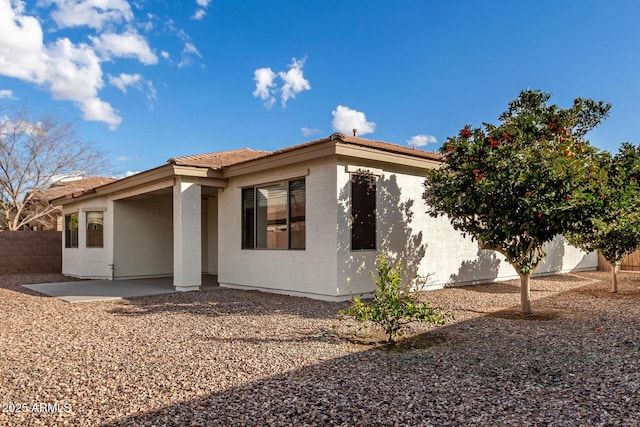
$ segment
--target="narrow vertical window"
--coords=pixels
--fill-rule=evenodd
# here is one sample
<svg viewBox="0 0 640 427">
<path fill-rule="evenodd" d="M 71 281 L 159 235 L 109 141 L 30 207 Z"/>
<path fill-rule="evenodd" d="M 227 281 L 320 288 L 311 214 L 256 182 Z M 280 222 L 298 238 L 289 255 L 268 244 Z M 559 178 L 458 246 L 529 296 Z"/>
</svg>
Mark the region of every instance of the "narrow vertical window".
<svg viewBox="0 0 640 427">
<path fill-rule="evenodd" d="M 75 214 L 65 215 L 64 219 L 65 225 L 65 248 L 78 248 L 78 213 L 73 213 Z"/>
<path fill-rule="evenodd" d="M 242 249 L 252 249 L 255 247 L 254 242 L 254 238 L 255 234 L 254 230 L 255 218 L 255 192 L 254 188 L 247 188 L 242 190 Z"/>
<path fill-rule="evenodd" d="M 87 226 L 86 231 L 86 246 L 89 248 L 103 248 L 104 236 L 103 228 L 104 218 L 104 212 L 86 212 L 86 222 Z"/>
<path fill-rule="evenodd" d="M 306 243 L 306 211 L 305 188 L 305 181 L 304 179 L 289 181 L 289 249 L 305 249 Z"/>
<path fill-rule="evenodd" d="M 363 250 L 376 249 L 376 180 L 375 176 L 352 174 L 351 179 L 351 246 L 352 250 Z"/>
<path fill-rule="evenodd" d="M 287 229 L 287 186 L 282 184 L 256 188 L 257 203 L 256 204 L 256 248 L 277 249 L 287 249 L 288 242 Z"/>
</svg>

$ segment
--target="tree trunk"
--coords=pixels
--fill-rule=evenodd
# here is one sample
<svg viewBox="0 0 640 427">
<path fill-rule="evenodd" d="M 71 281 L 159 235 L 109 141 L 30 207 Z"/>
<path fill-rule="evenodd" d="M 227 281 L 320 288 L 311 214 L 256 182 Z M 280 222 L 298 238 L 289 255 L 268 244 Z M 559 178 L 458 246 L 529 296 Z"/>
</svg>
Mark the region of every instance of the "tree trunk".
<svg viewBox="0 0 640 427">
<path fill-rule="evenodd" d="M 530 284 L 530 274 L 524 274 L 518 273 L 520 277 L 521 283 L 521 309 L 523 315 L 532 315 L 531 305 Z"/>
<path fill-rule="evenodd" d="M 618 289 L 617 282 L 617 273 L 619 269 L 619 265 L 616 265 L 612 264 L 611 267 L 611 287 L 610 292 L 613 293 L 617 293 Z"/>
</svg>

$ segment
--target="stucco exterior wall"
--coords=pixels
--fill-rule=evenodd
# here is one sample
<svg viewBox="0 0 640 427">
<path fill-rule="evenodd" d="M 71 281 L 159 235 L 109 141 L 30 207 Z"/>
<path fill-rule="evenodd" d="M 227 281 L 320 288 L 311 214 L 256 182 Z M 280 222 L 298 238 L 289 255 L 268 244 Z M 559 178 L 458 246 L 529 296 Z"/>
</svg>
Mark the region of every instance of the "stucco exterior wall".
<svg viewBox="0 0 640 427">
<path fill-rule="evenodd" d="M 111 269 L 113 249 L 113 241 L 111 231 L 113 224 L 113 202 L 104 197 L 100 197 L 84 202 L 64 206 L 63 215 L 78 213 L 78 248 L 65 248 L 65 233 L 63 229 L 62 274 L 81 278 L 94 279 L 106 279 L 111 278 Z M 103 211 L 103 248 L 86 247 L 86 211 Z"/>
<path fill-rule="evenodd" d="M 122 278 L 164 276 L 171 275 L 173 271 L 173 233 L 172 194 L 166 194 L 147 198 L 128 200 L 118 200 L 113 203 L 114 209 L 114 275 L 115 279 Z"/>
<path fill-rule="evenodd" d="M 335 162 L 328 159 L 304 165 L 308 170 L 306 181 L 306 247 L 305 251 L 285 250 L 241 250 L 241 191 L 242 187 L 273 183 L 273 175 L 295 177 L 300 168 L 282 169 L 230 179 L 228 188 L 219 192 L 219 283 L 223 286 L 260 290 L 330 300 L 345 300 L 356 294 L 369 294 L 373 289 L 370 272 L 374 270 L 377 255 L 382 252 L 403 263 L 405 281 L 414 280 L 414 284 L 425 289 L 456 285 L 463 285 L 516 278 L 517 274 L 503 257 L 492 251 L 480 250 L 475 242 L 455 231 L 446 218 L 432 218 L 426 212 L 426 206 L 422 198 L 424 177 L 413 173 L 406 168 L 389 165 L 373 164 L 369 167 L 381 174 L 377 179 L 376 205 L 377 209 L 377 250 L 352 251 L 350 221 L 351 212 L 350 175 L 347 171 L 348 161 Z M 546 246 L 547 258 L 537 269 L 536 274 L 545 274 L 597 268 L 597 257 L 570 246 L 560 237 Z"/>
<path fill-rule="evenodd" d="M 377 250 L 386 253 L 393 259 L 403 261 L 405 280 L 417 279 L 414 284 L 426 289 L 454 285 L 462 285 L 511 279 L 519 276 L 502 256 L 493 251 L 480 250 L 475 242 L 469 237 L 465 238 L 453 228 L 446 217 L 432 218 L 426 212 L 427 208 L 422 198 L 424 178 L 397 170 L 384 170 L 377 182 Z M 341 295 L 367 293 L 374 289 L 369 272 L 375 269 L 376 251 L 351 251 L 349 247 L 350 233 L 349 176 L 343 164 L 338 167 L 339 210 L 338 233 L 338 285 L 341 289 Z M 597 268 L 597 255 L 587 254 L 567 244 L 566 240 L 560 236 L 545 246 L 547 256 L 535 272 L 539 275 L 580 270 L 593 270 Z"/>
<path fill-rule="evenodd" d="M 229 187 L 218 192 L 219 214 L 218 218 L 219 246 L 219 266 L 218 280 L 221 286 L 245 288 L 295 295 L 303 295 L 321 299 L 330 299 L 337 294 L 336 253 L 336 224 L 337 218 L 336 201 L 336 162 L 325 159 L 291 167 L 281 168 L 239 177 L 229 178 Z M 286 179 L 298 178 L 303 171 L 308 172 L 305 178 L 306 190 L 306 248 L 302 250 L 241 249 L 241 191 L 243 187 L 273 183 Z"/>
</svg>

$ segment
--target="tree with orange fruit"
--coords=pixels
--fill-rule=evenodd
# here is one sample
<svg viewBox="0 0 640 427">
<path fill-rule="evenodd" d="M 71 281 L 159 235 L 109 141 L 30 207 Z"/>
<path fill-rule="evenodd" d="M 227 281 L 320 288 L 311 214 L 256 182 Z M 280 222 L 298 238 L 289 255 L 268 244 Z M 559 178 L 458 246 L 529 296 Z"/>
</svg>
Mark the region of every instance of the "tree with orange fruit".
<svg viewBox="0 0 640 427">
<path fill-rule="evenodd" d="M 571 243 L 588 251 L 597 251 L 612 265 L 611 292 L 618 292 L 617 273 L 623 259 L 629 254 L 640 248 L 640 187 L 637 180 L 640 175 L 640 148 L 628 143 L 623 143 L 615 156 L 606 158 L 604 166 L 607 173 L 603 194 L 604 198 L 600 209 L 589 221 L 589 226 L 577 232 L 566 234 Z"/>
<path fill-rule="evenodd" d="M 601 166 L 604 153 L 591 146 L 584 136 L 608 115 L 610 105 L 603 102 L 580 98 L 575 99 L 572 108 L 563 109 L 549 104 L 550 94 L 535 90 L 525 90 L 509 104 L 509 109 L 499 117 L 500 125 L 484 123 L 482 128 L 473 128 L 468 125 L 456 136 L 448 138 L 441 148 L 444 162 L 443 167 L 428 171 L 423 197 L 432 216 L 446 215 L 455 229 L 474 238 L 481 248 L 500 252 L 517 272 L 521 280 L 521 306 L 523 315 L 531 315 L 530 277 L 545 256 L 543 245 L 557 236 L 571 232 L 578 233 L 590 224 L 589 220 L 603 204 L 605 171 Z"/>
</svg>

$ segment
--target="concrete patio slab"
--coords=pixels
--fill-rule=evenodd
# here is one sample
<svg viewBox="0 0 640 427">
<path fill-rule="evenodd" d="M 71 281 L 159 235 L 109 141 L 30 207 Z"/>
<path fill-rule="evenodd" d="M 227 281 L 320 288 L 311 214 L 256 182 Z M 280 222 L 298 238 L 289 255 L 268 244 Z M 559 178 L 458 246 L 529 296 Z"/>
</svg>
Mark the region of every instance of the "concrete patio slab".
<svg viewBox="0 0 640 427">
<path fill-rule="evenodd" d="M 80 302 L 103 301 L 117 300 L 126 298 L 175 293 L 172 277 L 157 278 L 128 280 L 88 280 L 65 282 L 23 285 L 24 287 L 46 295 L 59 298 L 67 302 L 74 303 Z M 207 289 L 212 287 L 211 283 L 203 281 L 203 289 Z"/>
</svg>

